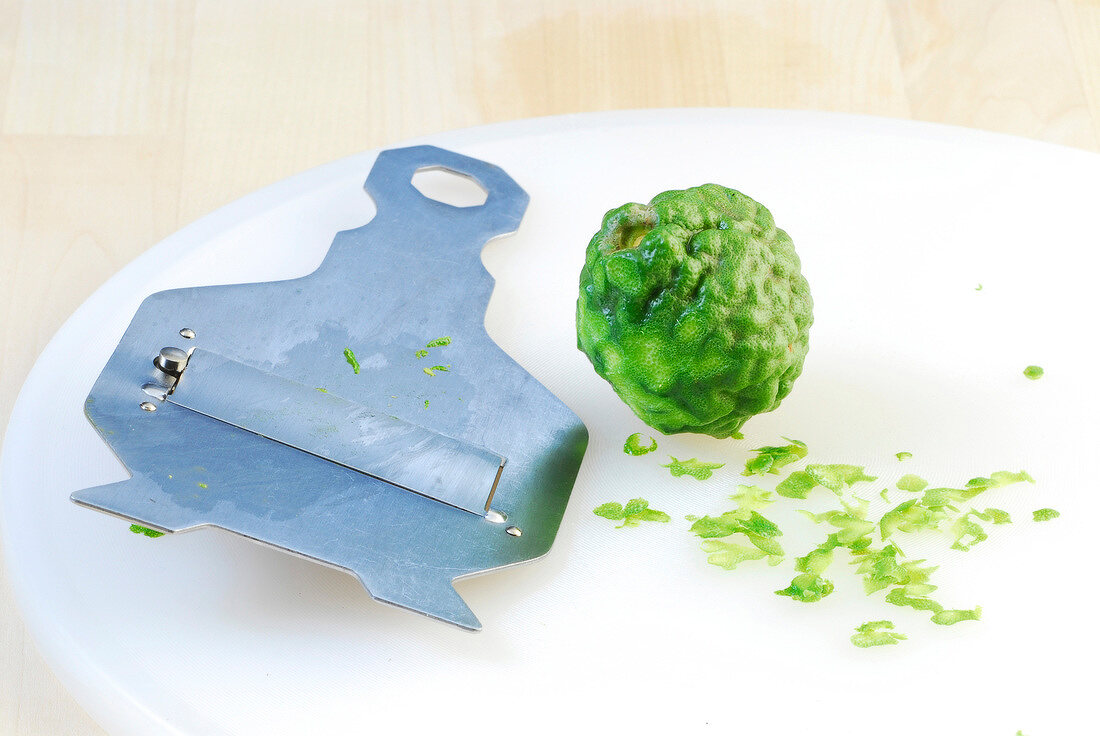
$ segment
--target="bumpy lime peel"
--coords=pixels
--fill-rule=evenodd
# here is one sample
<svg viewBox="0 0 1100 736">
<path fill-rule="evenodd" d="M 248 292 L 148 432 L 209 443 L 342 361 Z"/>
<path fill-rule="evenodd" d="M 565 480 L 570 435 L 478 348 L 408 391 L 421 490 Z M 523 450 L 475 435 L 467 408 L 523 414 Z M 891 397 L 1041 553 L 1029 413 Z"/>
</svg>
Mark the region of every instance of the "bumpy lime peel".
<svg viewBox="0 0 1100 736">
<path fill-rule="evenodd" d="M 713 183 L 657 195 L 646 205 L 631 202 L 607 213 L 588 246 L 580 277 L 576 317 L 577 343 L 595 369 L 645 423 L 664 433 L 697 432 L 720 438 L 740 437 L 740 428 L 751 416 L 774 410 L 790 392 L 803 367 L 812 320 L 812 298 L 791 238 L 777 226 L 767 208 L 740 192 Z"/>
</svg>

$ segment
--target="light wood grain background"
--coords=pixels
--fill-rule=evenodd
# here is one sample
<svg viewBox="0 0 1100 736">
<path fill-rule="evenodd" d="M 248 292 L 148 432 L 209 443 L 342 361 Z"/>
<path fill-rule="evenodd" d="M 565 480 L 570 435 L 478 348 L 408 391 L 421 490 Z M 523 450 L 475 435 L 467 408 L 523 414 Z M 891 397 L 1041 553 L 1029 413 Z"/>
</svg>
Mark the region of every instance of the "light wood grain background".
<svg viewBox="0 0 1100 736">
<path fill-rule="evenodd" d="M 248 0 L 0 0 L 0 427 L 5 425 L 19 387 L 45 342 L 86 297 L 119 268 L 181 226 L 257 188 L 329 160 L 436 131 L 532 116 L 626 108 L 705 106 L 807 108 L 930 120 L 1016 134 L 1092 150 L 1100 150 L 1100 0 L 677 0 L 324 1 Z M 49 672 L 25 632 L 0 572 L 0 735 L 103 734 Z"/>
</svg>

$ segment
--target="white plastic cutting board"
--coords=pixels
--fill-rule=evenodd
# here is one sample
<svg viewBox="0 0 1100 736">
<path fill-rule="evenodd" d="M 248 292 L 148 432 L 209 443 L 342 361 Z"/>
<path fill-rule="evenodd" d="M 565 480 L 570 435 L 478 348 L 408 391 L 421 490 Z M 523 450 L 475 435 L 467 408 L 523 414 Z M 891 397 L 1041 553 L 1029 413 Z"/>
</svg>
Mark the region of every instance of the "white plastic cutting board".
<svg viewBox="0 0 1100 736">
<path fill-rule="evenodd" d="M 10 578 L 32 635 L 58 676 L 97 721 L 116 734 L 278 734 L 627 732 L 861 735 L 1076 736 L 1095 726 L 1098 587 L 1094 583 L 1100 496 L 1093 469 L 1100 401 L 1096 380 L 1099 156 L 1015 138 L 924 124 L 811 113 L 726 110 L 682 110 L 588 115 L 527 121 L 432 136 L 426 141 L 499 164 L 531 194 L 531 205 L 518 234 L 488 244 L 482 260 L 498 281 L 485 323 L 495 340 L 584 419 L 592 439 L 555 547 L 544 560 L 457 584 L 486 629 L 475 635 L 375 603 L 352 577 L 210 529 L 153 540 L 129 533 L 124 522 L 70 504 L 73 489 L 124 479 L 125 472 L 82 415 L 83 399 L 143 296 L 170 287 L 291 278 L 314 269 L 337 231 L 367 222 L 374 209 L 361 187 L 375 154 L 366 153 L 315 169 L 235 202 L 157 245 L 97 291 L 55 336 L 34 368 L 12 414 L 0 471 L 3 535 Z M 744 442 L 695 436 L 659 437 L 658 453 L 630 458 L 620 450 L 629 433 L 646 430 L 575 349 L 574 302 L 586 242 L 611 206 L 710 181 L 732 186 L 765 203 L 796 244 L 817 305 L 805 373 L 779 411 L 749 421 Z M 805 440 L 812 461 L 862 464 L 882 482 L 863 487 L 870 497 L 908 471 L 947 486 L 1000 469 L 1029 471 L 1039 482 L 990 492 L 978 504 L 1009 509 L 1015 522 L 965 554 L 936 539 L 898 540 L 907 553 L 941 562 L 936 597 L 950 607 L 983 606 L 983 620 L 936 627 L 922 614 L 866 597 L 842 558 L 829 571 L 837 592 L 813 606 L 772 595 L 791 578 L 790 560 L 776 568 L 752 562 L 730 572 L 708 565 L 683 516 L 726 511 L 749 449 L 783 437 Z M 811 549 L 824 533 L 793 510 L 829 507 L 829 493 L 773 507 L 790 558 Z M 672 522 L 622 530 L 591 513 L 596 505 L 638 496 L 672 515 Z M 886 617 L 910 638 L 898 646 L 859 650 L 847 640 L 855 625 Z M 728 462 L 708 481 L 672 477 L 660 465 L 670 456 Z M 1051 506 L 1063 516 L 1045 524 L 1031 522 L 1031 510 Z M 1020 374 L 1029 363 L 1042 365 L 1047 376 L 1032 383 Z"/>
</svg>

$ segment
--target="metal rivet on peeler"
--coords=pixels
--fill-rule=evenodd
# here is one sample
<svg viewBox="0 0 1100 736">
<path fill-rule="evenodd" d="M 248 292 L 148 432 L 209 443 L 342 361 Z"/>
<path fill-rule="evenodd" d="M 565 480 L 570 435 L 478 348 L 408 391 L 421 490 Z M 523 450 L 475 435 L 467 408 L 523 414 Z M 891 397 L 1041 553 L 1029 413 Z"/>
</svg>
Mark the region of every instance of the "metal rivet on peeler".
<svg viewBox="0 0 1100 736">
<path fill-rule="evenodd" d="M 141 403 L 140 406 L 141 409 L 148 412 L 153 412 L 157 410 L 157 406 L 151 402 L 146 401 Z"/>
<path fill-rule="evenodd" d="M 502 512 L 492 509 L 491 509 L 485 513 L 485 519 L 493 523 L 502 523 L 507 520 L 507 515 Z"/>
<path fill-rule="evenodd" d="M 176 347 L 166 347 L 161 349 L 160 353 L 155 357 L 153 363 L 158 369 L 167 374 L 178 377 L 186 366 L 189 357 L 188 352 Z"/>
<path fill-rule="evenodd" d="M 179 333 L 183 338 L 188 339 L 194 339 L 196 335 L 195 331 L 193 329 L 185 327 L 180 330 Z"/>
<path fill-rule="evenodd" d="M 522 536 L 522 531 L 519 527 L 515 526 L 510 526 L 506 528 L 506 532 L 510 535 L 516 537 Z"/>
</svg>

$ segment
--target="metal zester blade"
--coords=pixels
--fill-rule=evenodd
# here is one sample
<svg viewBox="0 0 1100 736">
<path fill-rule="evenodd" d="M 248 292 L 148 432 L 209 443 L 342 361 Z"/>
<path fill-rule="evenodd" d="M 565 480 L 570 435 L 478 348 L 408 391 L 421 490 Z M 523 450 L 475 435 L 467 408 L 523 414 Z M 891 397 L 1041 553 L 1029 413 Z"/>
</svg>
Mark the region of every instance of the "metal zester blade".
<svg viewBox="0 0 1100 736">
<path fill-rule="evenodd" d="M 378 212 L 365 226 L 337 234 L 321 266 L 309 276 L 286 281 L 177 289 L 153 294 L 143 302 L 85 402 L 86 416 L 132 473 L 130 480 L 73 492 L 74 502 L 168 533 L 214 526 L 355 574 L 374 598 L 476 631 L 481 624 L 453 588 L 453 579 L 538 558 L 552 545 L 587 444 L 588 433 L 577 416 L 498 347 L 483 329 L 492 282 L 479 257 L 488 239 L 516 231 L 529 197 L 508 175 L 493 165 L 429 145 L 380 152 L 365 184 Z M 489 194 L 484 205 L 462 209 L 425 197 L 410 182 L 416 170 L 439 168 L 475 179 Z M 361 368 L 356 374 L 345 359 L 344 350 L 351 347 Z M 426 348 L 430 340 L 449 336 L 449 345 Z M 450 367 L 432 376 L 423 370 L 436 364 Z"/>
</svg>

